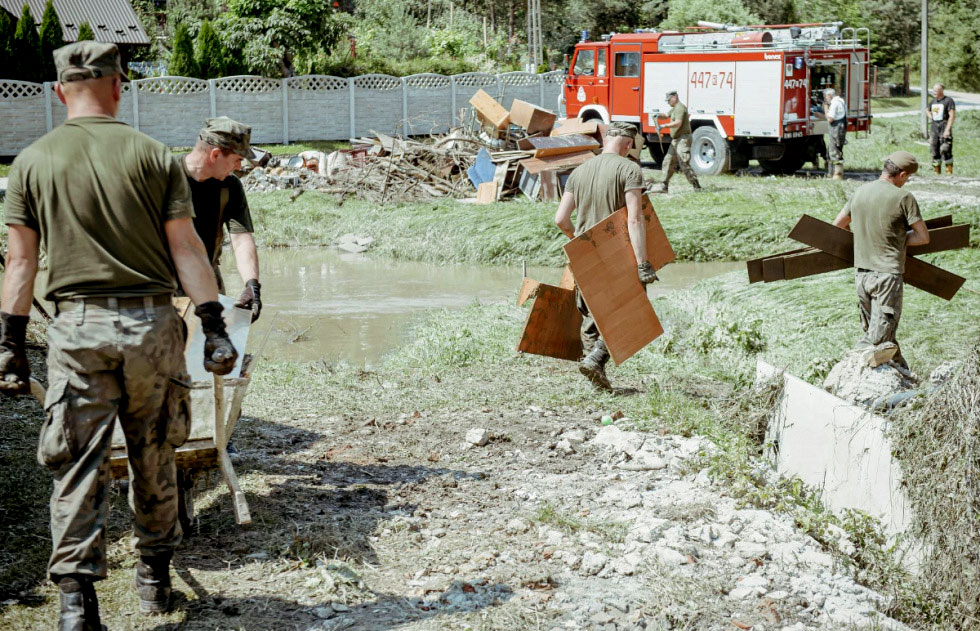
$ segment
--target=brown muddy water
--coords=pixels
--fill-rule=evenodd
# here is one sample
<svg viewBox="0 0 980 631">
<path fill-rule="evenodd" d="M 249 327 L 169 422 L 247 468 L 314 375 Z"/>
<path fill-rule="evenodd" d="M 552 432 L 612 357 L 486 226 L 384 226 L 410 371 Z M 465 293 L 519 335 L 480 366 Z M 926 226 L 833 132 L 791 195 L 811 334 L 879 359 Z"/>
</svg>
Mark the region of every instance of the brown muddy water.
<svg viewBox="0 0 980 631">
<path fill-rule="evenodd" d="M 522 281 L 522 266 L 440 265 L 373 258 L 368 254 L 349 254 L 326 248 L 261 249 L 260 259 L 263 311 L 249 335 L 248 352 L 259 353 L 267 360 L 347 362 L 356 366 L 375 366 L 384 355 L 405 343 L 413 320 L 426 310 L 465 307 L 475 302 L 488 303 L 514 301 Z M 741 263 L 673 263 L 658 272 L 662 280 L 648 289 L 651 296 L 689 287 L 700 280 L 741 268 Z M 236 272 L 232 252 L 226 251 L 221 260 L 229 295 L 238 296 L 242 283 Z M 561 269 L 529 266 L 527 275 L 542 282 L 558 283 Z"/>
</svg>

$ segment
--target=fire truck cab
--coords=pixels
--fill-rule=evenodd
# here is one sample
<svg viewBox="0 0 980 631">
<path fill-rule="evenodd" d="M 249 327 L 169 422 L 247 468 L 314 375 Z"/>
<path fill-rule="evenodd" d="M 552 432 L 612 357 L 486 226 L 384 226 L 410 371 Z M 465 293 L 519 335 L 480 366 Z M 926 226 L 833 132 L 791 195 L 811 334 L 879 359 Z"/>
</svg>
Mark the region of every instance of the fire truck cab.
<svg viewBox="0 0 980 631">
<path fill-rule="evenodd" d="M 657 127 L 669 122 L 665 93 L 674 90 L 689 110 L 692 128 L 692 166 L 698 174 L 713 175 L 744 168 L 754 158 L 769 173 L 790 173 L 827 152 L 823 138 L 829 124 L 822 113 L 823 89 L 834 88 L 847 104 L 847 130 L 851 132 L 870 130 L 869 49 L 870 34 L 867 29 L 841 28 L 841 23 L 735 27 L 721 25 L 678 31 L 657 32 L 650 30 L 604 36 L 601 41 L 583 41 L 577 44 L 565 82 L 563 96 L 568 116 L 591 120 L 633 122 L 643 131 L 653 160 L 660 163 L 671 140 L 667 129 L 658 137 Z"/>
</svg>

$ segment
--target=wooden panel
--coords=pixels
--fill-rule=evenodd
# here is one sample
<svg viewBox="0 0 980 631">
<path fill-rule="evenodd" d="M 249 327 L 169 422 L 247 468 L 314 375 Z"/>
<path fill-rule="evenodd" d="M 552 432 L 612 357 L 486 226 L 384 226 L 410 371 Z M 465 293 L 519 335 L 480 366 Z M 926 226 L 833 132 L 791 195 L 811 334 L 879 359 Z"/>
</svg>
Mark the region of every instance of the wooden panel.
<svg viewBox="0 0 980 631">
<path fill-rule="evenodd" d="M 593 151 L 589 150 L 540 158 L 531 157 L 520 161 L 521 166 L 532 174 L 536 174 L 546 170 L 561 170 L 575 167 L 587 161 L 596 155 Z"/>
<path fill-rule="evenodd" d="M 561 279 L 559 283 L 559 287 L 570 289 L 574 289 L 575 285 L 574 276 L 571 270 L 570 266 L 566 265 L 563 271 Z"/>
<path fill-rule="evenodd" d="M 804 214 L 791 231 L 789 237 L 804 244 L 821 250 L 849 262 L 853 263 L 853 233 L 808 215 Z"/>
<path fill-rule="evenodd" d="M 495 181 L 490 181 L 479 184 L 477 195 L 477 204 L 489 204 L 497 201 L 498 183 Z"/>
<path fill-rule="evenodd" d="M 480 88 L 471 98 L 469 102 L 474 108 L 483 121 L 488 124 L 497 129 L 502 129 L 508 125 L 509 121 L 509 112 L 491 96 Z"/>
<path fill-rule="evenodd" d="M 637 266 L 628 234 L 626 209 L 622 208 L 566 244 L 564 248 L 577 284 L 584 298 L 615 363 L 620 364 L 662 334 L 663 329 L 637 276 Z M 674 254 L 649 199 L 644 197 L 643 213 L 646 218 L 648 259 L 656 270 L 674 259 Z"/>
<path fill-rule="evenodd" d="M 952 215 L 946 215 L 925 220 L 926 227 L 931 230 L 935 228 L 948 227 L 953 225 Z"/>
<path fill-rule="evenodd" d="M 530 134 L 543 133 L 547 134 L 551 131 L 557 116 L 554 112 L 538 107 L 532 104 L 518 99 L 514 99 L 510 111 L 510 121 L 514 124 L 521 126 Z"/>
<path fill-rule="evenodd" d="M 552 131 L 551 136 L 557 136 L 575 134 L 591 136 L 597 135 L 599 131 L 598 121 L 593 120 L 584 122 L 580 119 L 577 118 L 573 119 L 569 119 L 560 125 Z"/>
<path fill-rule="evenodd" d="M 763 280 L 766 282 L 772 282 L 785 279 L 784 257 L 774 257 L 763 260 L 762 264 L 763 270 Z"/>
<path fill-rule="evenodd" d="M 535 297 L 538 289 L 541 283 L 530 278 L 524 278 L 517 300 L 517 305 L 522 306 L 531 298 Z"/>
<path fill-rule="evenodd" d="M 964 283 L 965 278 L 952 273 L 913 257 L 906 257 L 904 279 L 906 283 L 944 299 L 951 300 Z"/>
<path fill-rule="evenodd" d="M 763 262 L 767 259 L 791 255 L 812 250 L 812 248 L 802 248 L 746 261 L 749 283 L 761 282 L 764 280 L 763 271 Z"/>
<path fill-rule="evenodd" d="M 518 351 L 573 361 L 581 360 L 583 350 L 580 335 L 582 317 L 576 306 L 574 290 L 538 283 L 535 299 L 527 318 L 521 338 L 517 346 Z"/>
<path fill-rule="evenodd" d="M 534 150 L 534 157 L 539 158 L 547 156 L 581 152 L 585 150 L 594 150 L 600 148 L 600 142 L 588 136 L 573 134 L 553 137 L 535 137 L 522 139 L 518 143 L 520 150 Z"/>
<path fill-rule="evenodd" d="M 852 267 L 849 262 L 818 250 L 811 251 L 782 257 L 784 280 L 796 279 L 816 274 L 840 270 Z"/>
<path fill-rule="evenodd" d="M 929 229 L 930 243 L 923 245 L 907 247 L 907 256 L 911 256 L 969 247 L 970 225 L 963 224 L 954 226 Z"/>
</svg>

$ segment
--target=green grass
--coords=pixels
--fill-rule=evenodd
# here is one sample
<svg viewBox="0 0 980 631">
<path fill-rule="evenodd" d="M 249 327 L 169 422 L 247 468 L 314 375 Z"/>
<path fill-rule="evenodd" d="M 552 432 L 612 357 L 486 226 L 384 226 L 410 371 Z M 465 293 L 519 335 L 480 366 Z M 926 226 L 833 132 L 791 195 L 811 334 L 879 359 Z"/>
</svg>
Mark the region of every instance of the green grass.
<svg viewBox="0 0 980 631">
<path fill-rule="evenodd" d="M 920 105 L 920 96 L 915 96 L 893 97 L 880 97 L 872 98 L 871 103 L 871 110 L 872 114 L 891 111 L 914 110 L 918 110 Z"/>
<path fill-rule="evenodd" d="M 9 173 L 11 165 L 6 163 L 0 163 L 0 177 L 6 177 Z"/>
</svg>

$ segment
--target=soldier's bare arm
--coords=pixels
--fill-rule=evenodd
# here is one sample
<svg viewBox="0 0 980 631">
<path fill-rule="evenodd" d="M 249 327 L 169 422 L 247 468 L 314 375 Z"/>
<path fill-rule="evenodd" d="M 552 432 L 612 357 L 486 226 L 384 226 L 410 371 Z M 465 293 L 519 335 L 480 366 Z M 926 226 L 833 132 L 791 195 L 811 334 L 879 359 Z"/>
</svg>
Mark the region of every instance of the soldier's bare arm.
<svg viewBox="0 0 980 631">
<path fill-rule="evenodd" d="M 930 236 L 924 221 L 921 220 L 911 224 L 911 228 L 907 234 L 907 240 L 906 245 L 911 246 L 924 245 L 930 243 Z"/>
<path fill-rule="evenodd" d="M 259 279 L 259 271 L 257 249 L 253 235 L 250 233 L 231 233 L 230 236 L 232 248 L 234 252 L 237 267 L 243 282 Z"/>
<path fill-rule="evenodd" d="M 851 221 L 851 218 L 849 212 L 846 207 L 840 211 L 838 215 L 832 223 L 836 226 L 840 228 L 847 229 Z"/>
<path fill-rule="evenodd" d="M 646 223 L 642 213 L 642 193 L 641 189 L 632 189 L 625 192 L 627 211 L 627 223 L 630 240 L 638 266 L 646 262 L 647 258 L 646 239 Z"/>
<path fill-rule="evenodd" d="M 38 266 L 39 234 L 32 229 L 21 225 L 8 225 L 8 248 L 2 292 L 2 311 L 14 315 L 29 315 L 33 299 L 35 278 Z"/>
<path fill-rule="evenodd" d="M 181 285 L 194 304 L 198 305 L 218 300 L 218 291 L 214 273 L 208 261 L 206 249 L 193 226 L 193 220 L 189 218 L 167 220 L 164 225 L 168 244 Z"/>
<path fill-rule="evenodd" d="M 574 239 L 574 227 L 571 221 L 571 215 L 575 208 L 575 204 L 574 195 L 567 191 L 563 193 L 555 218 L 555 223 L 569 239 Z"/>
<path fill-rule="evenodd" d="M 948 121 L 946 127 L 944 131 L 944 137 L 948 137 L 951 136 L 951 130 L 955 119 L 956 109 L 949 109 L 949 116 Z"/>
</svg>

